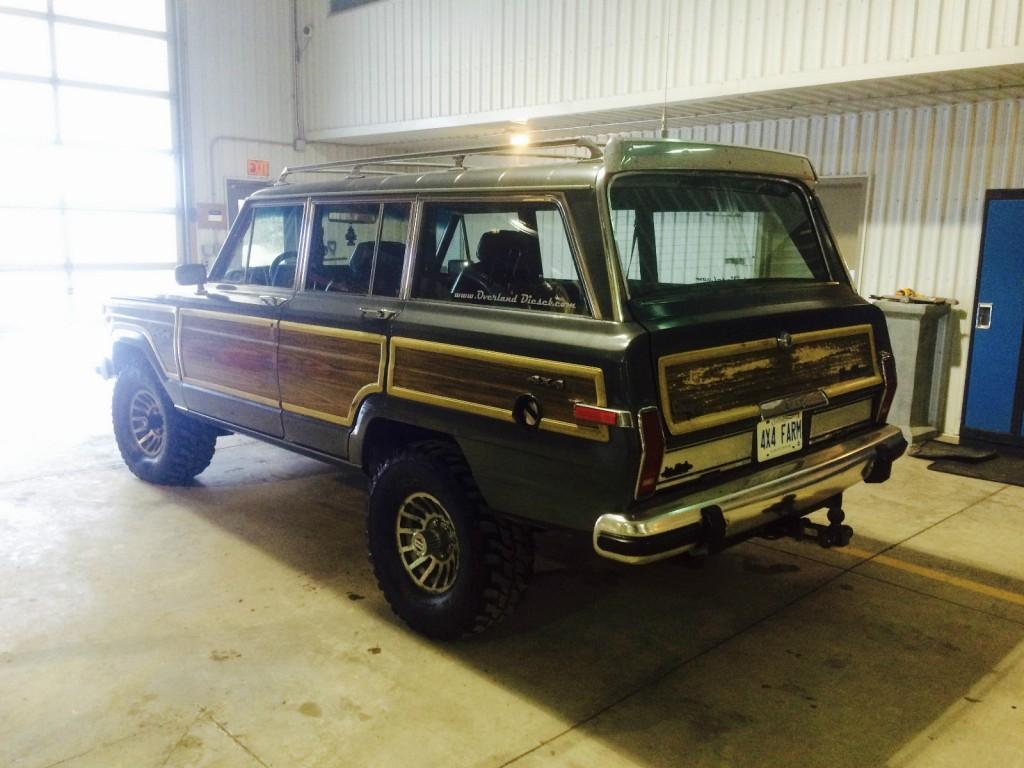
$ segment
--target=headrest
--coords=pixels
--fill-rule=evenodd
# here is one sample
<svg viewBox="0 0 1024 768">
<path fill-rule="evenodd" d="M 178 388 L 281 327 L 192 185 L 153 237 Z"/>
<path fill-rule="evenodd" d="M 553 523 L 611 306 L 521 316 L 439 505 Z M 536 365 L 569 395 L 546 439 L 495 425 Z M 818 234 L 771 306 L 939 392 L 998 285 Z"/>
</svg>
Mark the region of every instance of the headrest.
<svg viewBox="0 0 1024 768">
<path fill-rule="evenodd" d="M 484 271 L 492 278 L 500 283 L 530 282 L 540 279 L 543 271 L 537 236 L 513 230 L 493 230 L 482 234 L 477 249 L 477 259 Z"/>
<path fill-rule="evenodd" d="M 368 281 L 372 267 L 374 248 L 374 241 L 370 240 L 359 243 L 354 250 L 350 259 L 349 265 L 352 272 L 355 277 Z"/>
</svg>

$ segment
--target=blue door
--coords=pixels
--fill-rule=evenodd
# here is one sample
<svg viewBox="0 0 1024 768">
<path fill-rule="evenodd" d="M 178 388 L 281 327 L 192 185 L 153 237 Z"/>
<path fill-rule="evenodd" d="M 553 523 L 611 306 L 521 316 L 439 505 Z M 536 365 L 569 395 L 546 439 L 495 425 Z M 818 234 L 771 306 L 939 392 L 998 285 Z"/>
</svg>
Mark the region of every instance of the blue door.
<svg viewBox="0 0 1024 768">
<path fill-rule="evenodd" d="M 972 337 L 962 430 L 964 435 L 993 439 L 1003 442 L 1020 443 L 1024 434 L 1022 411 L 1024 407 L 1024 376 L 1022 372 L 1022 342 L 1024 338 L 1024 190 L 994 190 L 987 193 L 986 200 L 977 292 L 973 318 Z"/>
</svg>

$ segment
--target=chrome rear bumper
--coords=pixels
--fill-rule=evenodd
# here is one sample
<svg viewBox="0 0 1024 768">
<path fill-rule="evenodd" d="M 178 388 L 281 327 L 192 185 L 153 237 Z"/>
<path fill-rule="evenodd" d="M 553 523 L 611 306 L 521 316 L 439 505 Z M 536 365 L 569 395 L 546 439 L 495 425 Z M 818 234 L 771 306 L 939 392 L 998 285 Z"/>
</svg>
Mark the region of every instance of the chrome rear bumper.
<svg viewBox="0 0 1024 768">
<path fill-rule="evenodd" d="M 861 481 L 878 482 L 887 478 L 890 464 L 906 450 L 906 442 L 898 428 L 886 426 L 855 436 L 787 462 L 758 471 L 744 477 L 654 506 L 636 515 L 604 514 L 595 522 L 593 544 L 598 554 L 619 561 L 637 564 L 654 561 L 685 552 L 712 541 L 733 538 L 786 517 L 803 514 L 824 506 L 826 502 Z"/>
</svg>

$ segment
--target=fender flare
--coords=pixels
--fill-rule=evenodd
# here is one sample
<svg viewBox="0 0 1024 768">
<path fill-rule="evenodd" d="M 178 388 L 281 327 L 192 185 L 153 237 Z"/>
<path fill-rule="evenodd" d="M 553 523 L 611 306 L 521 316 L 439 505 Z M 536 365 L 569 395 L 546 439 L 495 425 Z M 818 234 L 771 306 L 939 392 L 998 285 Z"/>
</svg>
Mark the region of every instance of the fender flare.
<svg viewBox="0 0 1024 768">
<path fill-rule="evenodd" d="M 127 363 L 131 356 L 141 354 L 160 378 L 165 381 L 169 378 L 169 374 L 161 363 L 150 340 L 140 331 L 124 328 L 117 328 L 112 331 L 111 348 L 111 361 L 114 373 L 119 373 Z"/>
</svg>

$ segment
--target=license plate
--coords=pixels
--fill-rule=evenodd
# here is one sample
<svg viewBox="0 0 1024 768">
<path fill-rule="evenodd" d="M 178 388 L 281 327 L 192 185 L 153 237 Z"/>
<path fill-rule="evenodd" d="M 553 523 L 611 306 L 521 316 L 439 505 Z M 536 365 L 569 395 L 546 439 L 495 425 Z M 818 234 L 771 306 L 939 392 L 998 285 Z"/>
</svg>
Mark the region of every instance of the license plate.
<svg viewBox="0 0 1024 768">
<path fill-rule="evenodd" d="M 762 420 L 756 427 L 755 435 L 757 448 L 757 461 L 762 462 L 783 455 L 798 451 L 803 447 L 803 422 L 802 413 L 788 415 Z"/>
</svg>

